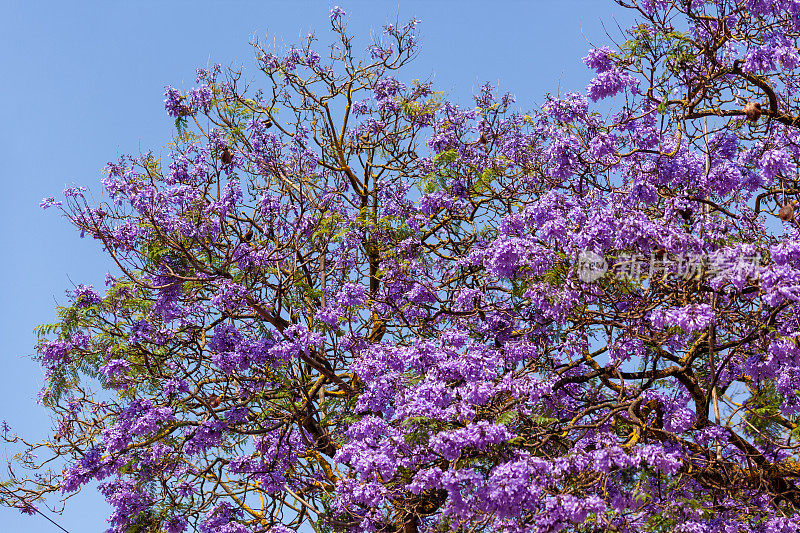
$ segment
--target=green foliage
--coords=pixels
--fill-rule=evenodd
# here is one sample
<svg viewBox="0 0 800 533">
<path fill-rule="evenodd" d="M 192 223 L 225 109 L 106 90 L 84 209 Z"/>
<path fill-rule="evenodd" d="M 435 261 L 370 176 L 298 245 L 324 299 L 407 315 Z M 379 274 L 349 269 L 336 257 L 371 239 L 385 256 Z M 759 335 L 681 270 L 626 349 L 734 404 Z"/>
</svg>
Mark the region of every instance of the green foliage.
<svg viewBox="0 0 800 533">
<path fill-rule="evenodd" d="M 174 124 L 179 136 L 183 136 L 188 129 L 188 121 L 186 116 L 180 116 L 175 119 Z"/>
<path fill-rule="evenodd" d="M 504 175 L 502 171 L 499 167 L 492 167 L 484 170 L 478 174 L 476 179 L 472 186 L 472 192 L 479 194 L 487 192 L 491 190 L 491 186 L 497 177 Z"/>
<path fill-rule="evenodd" d="M 503 413 L 497 417 L 496 422 L 498 424 L 505 425 L 509 425 L 515 423 L 519 418 L 519 414 L 517 410 L 512 410 Z"/>
<path fill-rule="evenodd" d="M 420 177 L 419 188 L 425 194 L 429 194 L 443 190 L 446 186 L 446 181 L 442 176 L 436 173 L 431 173 L 424 176 Z"/>
<path fill-rule="evenodd" d="M 654 32 L 648 25 L 640 25 L 629 30 L 631 38 L 624 42 L 621 48 L 622 52 L 621 59 L 627 63 L 634 65 L 641 69 L 644 58 L 655 63 L 659 62 L 666 71 L 664 75 L 680 73 L 685 67 L 696 60 L 696 56 L 693 52 L 695 45 L 688 33 L 681 32 L 674 29 L 666 33 L 662 32 Z"/>
<path fill-rule="evenodd" d="M 417 117 L 434 113 L 440 106 L 444 99 L 445 93 L 442 91 L 437 91 L 432 93 L 426 100 L 418 101 L 402 101 L 400 104 L 400 108 L 403 113 L 412 117 Z M 413 80 L 412 84 L 416 90 L 420 85 L 420 80 Z"/>
<path fill-rule="evenodd" d="M 753 396 L 747 401 L 745 419 L 749 424 L 745 431 L 755 436 L 757 442 L 763 438 L 772 439 L 778 437 L 781 427 L 778 422 L 781 418 L 780 405 L 783 399 L 776 389 L 774 380 L 764 381 L 760 388 L 755 390 Z"/>
<path fill-rule="evenodd" d="M 408 418 L 402 422 L 403 427 L 412 428 L 405 436 L 405 441 L 411 445 L 423 445 L 427 443 L 431 436 L 447 428 L 447 425 L 439 421 L 423 416 L 417 416 Z"/>
</svg>

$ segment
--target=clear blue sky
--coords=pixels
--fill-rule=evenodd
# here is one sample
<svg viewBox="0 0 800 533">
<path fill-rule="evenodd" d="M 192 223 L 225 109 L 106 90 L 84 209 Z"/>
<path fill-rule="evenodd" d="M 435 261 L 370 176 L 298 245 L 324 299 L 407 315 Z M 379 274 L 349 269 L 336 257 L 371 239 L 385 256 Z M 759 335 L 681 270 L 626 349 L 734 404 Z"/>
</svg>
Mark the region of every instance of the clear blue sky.
<svg viewBox="0 0 800 533">
<path fill-rule="evenodd" d="M 160 148 L 170 140 L 174 124 L 163 111 L 163 88 L 167 83 L 183 89 L 191 87 L 196 67 L 214 63 L 242 65 L 255 77 L 250 40 L 254 34 L 285 45 L 299 42 L 299 37 L 314 29 L 325 43 L 330 3 L 326 1 L 233 0 L 229 1 L 55 1 L 3 0 L 0 4 L 0 63 L 3 81 L 0 85 L 0 176 L 2 180 L 0 249 L 6 257 L 0 262 L 0 296 L 2 348 L 0 380 L 0 417 L 29 438 L 41 437 L 51 425 L 44 411 L 34 402 L 43 374 L 29 358 L 34 344 L 33 326 L 53 320 L 55 304 L 64 302 L 64 291 L 78 283 L 89 283 L 100 289 L 105 272 L 110 268 L 95 242 L 83 239 L 52 210 L 43 213 L 38 204 L 44 196 L 58 196 L 66 184 L 83 185 L 97 192 L 104 165 L 122 154 Z M 590 77 L 580 61 L 589 47 L 588 41 L 608 43 L 601 21 L 612 35 L 618 36 L 617 22 L 629 19 L 609 0 L 510 1 L 444 0 L 361 1 L 337 0 L 350 16 L 350 30 L 364 40 L 388 21 L 421 18 L 422 53 L 408 75 L 419 78 L 434 77 L 436 87 L 448 91 L 452 99 L 469 105 L 471 92 L 487 80 L 516 95 L 522 109 L 541 105 L 545 92 L 583 91 Z M 72 533 L 105 531 L 106 503 L 95 493 L 88 491 L 72 499 L 65 515 L 53 517 Z M 59 531 L 43 518 L 22 516 L 17 511 L 0 508 L 0 530 L 24 533 Z"/>
</svg>

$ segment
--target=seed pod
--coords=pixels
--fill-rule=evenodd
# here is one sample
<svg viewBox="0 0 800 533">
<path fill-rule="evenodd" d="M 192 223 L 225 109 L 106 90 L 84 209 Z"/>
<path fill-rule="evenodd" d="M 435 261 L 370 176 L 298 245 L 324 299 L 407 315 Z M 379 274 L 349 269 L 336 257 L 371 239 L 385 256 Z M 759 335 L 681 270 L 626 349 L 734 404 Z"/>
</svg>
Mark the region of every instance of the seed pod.
<svg viewBox="0 0 800 533">
<path fill-rule="evenodd" d="M 231 163 L 233 157 L 231 153 L 226 146 L 222 151 L 220 158 L 223 164 L 227 164 L 226 165 Z"/>
<path fill-rule="evenodd" d="M 212 394 L 207 398 L 208 403 L 212 408 L 216 408 L 220 405 L 221 401 L 220 397 L 216 394 Z"/>
<path fill-rule="evenodd" d="M 747 102 L 744 107 L 743 110 L 746 116 L 750 121 L 755 122 L 761 117 L 762 113 L 761 104 L 756 102 Z"/>
<path fill-rule="evenodd" d="M 485 133 L 482 132 L 480 136 L 479 141 L 481 144 L 485 144 L 489 141 L 488 140 L 486 136 Z"/>
<path fill-rule="evenodd" d="M 659 247 L 652 251 L 654 257 L 659 260 L 663 259 L 666 253 L 666 249 L 662 247 Z"/>
<path fill-rule="evenodd" d="M 253 236 L 253 231 L 251 227 L 246 233 L 244 237 L 244 242 L 250 242 Z"/>
<path fill-rule="evenodd" d="M 778 212 L 778 217 L 783 221 L 789 222 L 794 220 L 794 207 L 792 201 L 781 208 Z"/>
<path fill-rule="evenodd" d="M 734 61 L 732 69 L 732 73 L 739 74 L 743 73 L 742 72 L 741 67 L 743 63 L 743 60 L 739 59 L 738 59 Z"/>
<path fill-rule="evenodd" d="M 693 215 L 693 211 L 691 208 L 687 207 L 686 209 L 678 209 L 678 212 L 687 223 L 691 221 Z"/>
<path fill-rule="evenodd" d="M 265 120 L 263 123 L 264 127 L 267 129 L 271 128 L 273 124 L 274 123 L 270 120 Z"/>
</svg>

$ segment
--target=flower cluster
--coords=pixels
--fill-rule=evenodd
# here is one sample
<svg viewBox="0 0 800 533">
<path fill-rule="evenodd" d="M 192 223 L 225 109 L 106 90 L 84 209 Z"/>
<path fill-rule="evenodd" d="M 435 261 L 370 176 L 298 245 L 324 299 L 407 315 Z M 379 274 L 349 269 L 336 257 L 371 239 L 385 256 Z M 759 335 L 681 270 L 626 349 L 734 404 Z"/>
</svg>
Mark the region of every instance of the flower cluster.
<svg viewBox="0 0 800 533">
<path fill-rule="evenodd" d="M 402 68 L 417 54 L 416 20 L 387 26 L 358 63 L 338 5 L 329 10 L 335 43 L 324 61 L 312 37 L 280 54 L 255 47 L 268 87 L 244 92 L 239 71 L 198 70 L 197 87 L 184 93 L 167 86 L 165 108 L 177 128 L 176 140 L 161 160 L 150 153 L 109 163 L 103 185 L 107 200 L 95 206 L 81 187 L 66 188 L 63 203 L 47 197 L 41 207 L 58 206 L 80 233 L 98 241 L 117 267 L 102 295 L 90 285 L 76 285 L 54 323 L 40 327 L 37 356 L 47 375 L 41 401 L 52 412 L 53 438 L 22 450 L 18 466 L 34 470 L 30 480 L 8 483 L 7 501 L 29 514 L 49 491 L 70 495 L 95 481 L 112 508 L 110 531 L 287 532 L 313 526 L 338 531 L 445 531 L 730 531 L 754 533 L 795 530 L 800 511 L 797 424 L 800 406 L 800 238 L 796 173 L 800 155 L 797 2 L 643 0 L 636 4 L 640 21 L 616 48 L 594 47 L 583 60 L 594 76 L 585 93 L 567 92 L 526 113 L 517 110 L 514 97 L 483 84 L 468 107 L 448 101 L 428 83 L 410 81 Z M 707 257 L 702 266 L 677 276 L 658 264 Z M 26 444 L 4 428 L 2 438 L 11 445 Z"/>
</svg>

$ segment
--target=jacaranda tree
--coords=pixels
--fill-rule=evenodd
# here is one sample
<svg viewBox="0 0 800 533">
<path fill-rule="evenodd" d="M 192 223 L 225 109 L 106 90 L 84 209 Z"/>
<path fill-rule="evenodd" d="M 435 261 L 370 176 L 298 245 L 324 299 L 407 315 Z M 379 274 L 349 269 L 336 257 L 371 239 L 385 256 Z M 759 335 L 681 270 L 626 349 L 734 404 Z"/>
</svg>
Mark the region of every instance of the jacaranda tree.
<svg viewBox="0 0 800 533">
<path fill-rule="evenodd" d="M 800 235 L 795 208 L 800 189 L 800 3 L 796 0 L 617 0 L 638 20 L 614 45 L 592 48 L 583 62 L 597 73 L 586 90 L 548 97 L 542 108 L 523 112 L 487 84 L 467 107 L 449 103 L 433 86 L 405 75 L 417 51 L 414 24 L 388 27 L 363 55 L 354 50 L 339 7 L 330 12 L 334 44 L 325 60 L 314 51 L 314 38 L 277 56 L 255 43 L 261 79 L 218 68 L 198 71 L 197 87 L 184 93 L 168 87 L 165 103 L 178 131 L 164 159 L 147 153 L 108 164 L 104 199 L 95 201 L 83 188 L 67 189 L 64 204 L 48 198 L 82 234 L 98 240 L 116 267 L 102 291 L 78 284 L 55 324 L 40 326 L 37 352 L 48 381 L 40 397 L 55 421 L 51 439 L 30 443 L 7 428 L 3 438 L 18 452 L 2 491 L 3 502 L 33 514 L 43 497 L 66 497 L 95 480 L 111 506 L 110 532 L 255 532 L 313 527 L 317 531 L 603 531 L 800 532 Z"/>
</svg>

